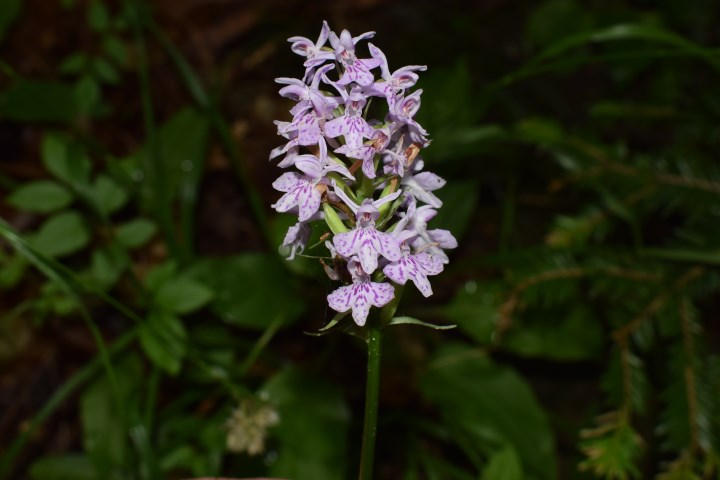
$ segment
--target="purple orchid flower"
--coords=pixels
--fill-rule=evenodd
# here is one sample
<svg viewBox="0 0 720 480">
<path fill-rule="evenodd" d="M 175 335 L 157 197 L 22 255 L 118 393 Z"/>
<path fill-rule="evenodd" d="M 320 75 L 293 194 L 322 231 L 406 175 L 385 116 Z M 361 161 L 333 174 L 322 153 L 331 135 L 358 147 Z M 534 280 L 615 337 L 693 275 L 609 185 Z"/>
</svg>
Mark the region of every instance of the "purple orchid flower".
<svg viewBox="0 0 720 480">
<path fill-rule="evenodd" d="M 421 172 L 416 174 L 407 174 L 402 177 L 401 183 L 405 188 L 408 194 L 412 195 L 416 199 L 425 203 L 435 208 L 441 208 L 442 202 L 437 196 L 432 193 L 433 191 L 443 187 L 447 182 L 437 175 L 431 172 Z"/>
<path fill-rule="evenodd" d="M 418 123 L 413 118 L 419 109 L 421 104 L 420 97 L 422 93 L 422 89 L 418 89 L 410 95 L 406 97 L 395 97 L 389 100 L 389 111 L 388 116 L 391 121 L 407 126 L 412 142 L 419 143 L 424 146 L 429 143 L 427 138 L 428 132 Z"/>
<path fill-rule="evenodd" d="M 388 283 L 371 282 L 369 275 L 356 260 L 349 260 L 348 267 L 353 278 L 353 284 L 341 287 L 331 293 L 327 297 L 328 303 L 331 308 L 339 312 L 345 312 L 352 309 L 352 316 L 357 325 L 361 326 L 365 324 L 371 306 L 382 307 L 390 302 L 394 297 L 394 288 Z"/>
<path fill-rule="evenodd" d="M 356 215 L 357 223 L 355 228 L 349 232 L 336 234 L 333 239 L 333 243 L 338 253 L 347 258 L 357 255 L 364 271 L 371 275 L 377 268 L 379 255 L 391 261 L 400 260 L 401 252 L 398 242 L 391 234 L 375 230 L 375 222 L 379 216 L 379 206 L 392 201 L 400 195 L 400 190 L 375 201 L 367 199 L 359 206 L 352 201 L 343 191 L 336 186 L 335 192 L 348 206 Z"/>
<path fill-rule="evenodd" d="M 376 176 L 374 161 L 374 156 L 378 153 L 384 152 L 390 140 L 391 135 L 389 129 L 387 127 L 379 129 L 375 129 L 370 142 L 354 148 L 346 144 L 333 151 L 346 155 L 349 158 L 363 160 L 362 167 L 363 172 L 367 178 L 374 179 Z"/>
<path fill-rule="evenodd" d="M 293 260 L 296 254 L 302 253 L 306 246 L 311 233 L 311 229 L 307 222 L 298 222 L 289 228 L 281 246 L 290 249 L 287 260 Z"/>
<path fill-rule="evenodd" d="M 404 285 L 408 280 L 412 280 L 419 291 L 426 297 L 432 296 L 432 289 L 427 275 L 436 275 L 442 272 L 444 265 L 441 259 L 426 252 L 422 252 L 415 254 L 410 254 L 410 248 L 405 241 L 402 245 L 402 255 L 400 259 L 385 266 L 383 272 L 390 279 L 399 284 Z"/>
<path fill-rule="evenodd" d="M 362 86 L 367 86 L 373 83 L 374 77 L 370 70 L 379 66 L 381 61 L 375 58 L 365 59 L 358 59 L 355 54 L 355 44 L 362 39 L 372 38 L 376 32 L 367 32 L 359 36 L 353 38 L 347 30 L 342 30 L 340 37 L 331 32 L 329 37 L 331 45 L 335 51 L 335 56 L 338 62 L 342 64 L 345 70 L 337 83 L 344 86 L 352 82 L 355 82 Z"/>
<path fill-rule="evenodd" d="M 325 125 L 325 135 L 331 138 L 335 138 L 343 134 L 347 148 L 361 148 L 364 138 L 369 138 L 373 135 L 374 130 L 362 116 L 362 111 L 367 101 L 366 97 L 361 92 L 360 87 L 354 87 L 348 95 L 343 88 L 338 88 L 345 102 L 345 111 L 343 115 L 327 122 Z"/>
<path fill-rule="evenodd" d="M 402 94 L 405 90 L 415 85 L 419 78 L 415 71 L 423 71 L 427 70 L 427 66 L 413 65 L 403 67 L 390 74 L 387 60 L 383 52 L 371 43 L 367 44 L 372 57 L 380 61 L 380 68 L 383 81 L 375 82 L 367 87 L 366 92 L 370 95 L 385 97 L 390 101 L 398 94 Z"/>
<path fill-rule="evenodd" d="M 333 162 L 328 162 L 326 142 L 321 141 L 319 145 L 320 149 L 319 156 L 309 155 L 298 155 L 295 159 L 295 165 L 303 174 L 299 174 L 295 172 L 286 172 L 272 184 L 275 189 L 285 193 L 272 207 L 279 212 L 286 212 L 294 207 L 298 208 L 300 222 L 308 221 L 319 209 L 321 202 L 321 192 L 315 187 L 320 183 L 329 184 L 324 175 L 332 171 L 337 172 L 349 178 L 353 178 L 347 168 Z"/>
<path fill-rule="evenodd" d="M 320 68 L 314 73 L 312 81 L 309 86 L 303 81 L 294 78 L 282 77 L 274 79 L 277 83 L 287 85 L 279 90 L 280 95 L 295 101 L 299 103 L 290 111 L 294 116 L 310 108 L 314 108 L 318 115 L 328 119 L 333 117 L 332 112 L 338 105 L 334 98 L 326 96 L 318 89 L 320 81 L 327 72 L 335 67 L 331 64 Z"/>
<path fill-rule="evenodd" d="M 330 35 L 330 29 L 326 21 L 323 21 L 323 25 L 317 41 L 314 43 L 308 38 L 300 36 L 289 37 L 288 41 L 292 43 L 291 48 L 293 52 L 306 58 L 303 66 L 307 67 L 305 77 L 309 77 L 312 73 L 313 68 L 316 67 L 329 60 L 333 60 L 335 55 L 332 51 L 322 49 Z"/>
</svg>

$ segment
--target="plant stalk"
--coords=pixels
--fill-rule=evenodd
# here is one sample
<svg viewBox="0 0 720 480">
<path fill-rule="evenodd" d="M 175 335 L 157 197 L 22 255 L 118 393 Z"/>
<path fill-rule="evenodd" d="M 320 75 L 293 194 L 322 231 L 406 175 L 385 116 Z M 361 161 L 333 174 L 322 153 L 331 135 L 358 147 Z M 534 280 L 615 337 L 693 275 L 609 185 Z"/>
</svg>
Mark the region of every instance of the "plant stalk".
<svg viewBox="0 0 720 480">
<path fill-rule="evenodd" d="M 365 410 L 359 478 L 361 480 L 371 480 L 373 477 L 373 467 L 376 438 L 378 407 L 380 380 L 381 355 L 382 332 L 381 327 L 371 326 L 368 331 L 367 343 L 368 349 L 367 376 Z"/>
</svg>

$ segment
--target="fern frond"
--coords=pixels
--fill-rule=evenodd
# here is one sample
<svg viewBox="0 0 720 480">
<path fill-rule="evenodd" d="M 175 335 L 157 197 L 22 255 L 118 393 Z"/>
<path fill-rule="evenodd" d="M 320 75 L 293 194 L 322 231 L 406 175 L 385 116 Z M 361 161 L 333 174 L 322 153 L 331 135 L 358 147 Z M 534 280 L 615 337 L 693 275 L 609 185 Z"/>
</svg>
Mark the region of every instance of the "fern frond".
<svg viewBox="0 0 720 480">
<path fill-rule="evenodd" d="M 625 415 L 621 412 L 614 411 L 597 418 L 598 426 L 595 428 L 581 431 L 581 450 L 587 458 L 579 465 L 580 471 L 590 471 L 596 476 L 610 480 L 626 480 L 639 478 L 640 472 L 636 464 L 644 446 L 642 439 L 628 423 Z"/>
</svg>

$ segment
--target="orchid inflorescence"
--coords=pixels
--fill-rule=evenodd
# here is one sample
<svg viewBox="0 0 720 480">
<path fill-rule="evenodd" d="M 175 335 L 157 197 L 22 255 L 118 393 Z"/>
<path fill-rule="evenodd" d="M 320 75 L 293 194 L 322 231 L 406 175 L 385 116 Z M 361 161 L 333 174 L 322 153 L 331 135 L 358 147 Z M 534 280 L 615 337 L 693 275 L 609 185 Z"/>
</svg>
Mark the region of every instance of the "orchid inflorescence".
<svg viewBox="0 0 720 480">
<path fill-rule="evenodd" d="M 427 229 L 427 222 L 435 216 L 443 202 L 432 193 L 446 183 L 441 177 L 423 170 L 424 163 L 418 152 L 430 143 L 426 131 L 413 119 L 420 106 L 420 89 L 410 94 L 406 91 L 414 86 L 425 66 L 406 66 L 391 73 L 384 52 L 368 42 L 370 58 L 357 58 L 357 43 L 374 37 L 374 31 L 354 37 L 345 29 L 338 37 L 324 21 L 317 43 L 303 37 L 290 37 L 292 51 L 306 58 L 304 79 L 278 78 L 276 82 L 285 85 L 278 93 L 298 103 L 289 112 L 294 116 L 291 122 L 276 121 L 278 133 L 289 141 L 272 151 L 269 158 L 283 157 L 278 166 L 284 168 L 295 167 L 298 171 L 286 172 L 273 183 L 273 188 L 285 194 L 272 206 L 279 212 L 292 212 L 298 214 L 298 222 L 288 230 L 282 245 L 290 250 L 289 259 L 302 252 L 309 241 L 312 223 L 325 221 L 334 237 L 325 243 L 335 264 L 346 265 L 351 283 L 340 287 L 327 296 L 329 306 L 340 313 L 352 310 L 353 320 L 362 327 L 372 306 L 383 307 L 395 298 L 395 288 L 388 280 L 403 286 L 410 279 L 426 298 L 433 293 L 427 276 L 439 274 L 448 262 L 444 249 L 456 248 L 458 242 L 448 230 Z M 387 107 L 384 121 L 366 119 L 372 99 Z M 326 266 L 332 280 L 342 280 L 343 276 Z M 380 79 L 372 74 L 378 68 Z"/>
</svg>

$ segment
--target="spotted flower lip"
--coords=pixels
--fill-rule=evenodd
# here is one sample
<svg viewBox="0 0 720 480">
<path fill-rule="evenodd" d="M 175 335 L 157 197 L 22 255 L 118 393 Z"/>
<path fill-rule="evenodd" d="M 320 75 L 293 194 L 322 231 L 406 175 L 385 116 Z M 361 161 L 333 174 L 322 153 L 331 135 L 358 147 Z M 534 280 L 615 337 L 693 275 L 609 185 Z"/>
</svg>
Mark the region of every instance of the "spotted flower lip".
<svg viewBox="0 0 720 480">
<path fill-rule="evenodd" d="M 345 29 L 336 35 L 324 21 L 317 42 L 304 37 L 290 37 L 292 51 L 304 58 L 305 73 L 302 79 L 282 77 L 275 80 L 281 85 L 280 95 L 294 102 L 289 121 L 276 121 L 278 134 L 287 141 L 271 151 L 269 159 L 278 159 L 278 167 L 288 169 L 272 185 L 283 195 L 271 206 L 278 211 L 297 215 L 297 222 L 289 228 L 283 242 L 283 251 L 290 259 L 303 254 L 313 229 L 319 224 L 332 262 L 320 261 L 331 280 L 350 284 L 339 285 L 327 298 L 330 307 L 339 312 L 351 312 L 356 325 L 365 325 L 372 307 L 381 308 L 395 297 L 394 285 L 412 282 L 425 297 L 432 294 L 429 277 L 441 273 L 449 259 L 445 251 L 457 247 L 457 240 L 446 230 L 428 228 L 428 223 L 443 205 L 435 192 L 445 185 L 445 180 L 426 169 L 420 151 L 430 143 L 427 131 L 414 119 L 421 106 L 422 90 L 414 88 L 425 65 L 407 65 L 391 71 L 385 53 L 372 43 L 367 43 L 369 57 L 360 52 L 361 43 L 375 36 L 373 31 L 354 36 Z M 381 118 L 365 118 L 379 109 Z M 375 102 L 372 109 L 366 108 L 371 98 Z M 351 279 L 341 273 L 345 266 Z"/>
<path fill-rule="evenodd" d="M 362 268 L 358 266 L 356 260 L 350 260 L 348 267 L 353 275 L 353 282 L 351 285 L 343 286 L 334 291 L 327 296 L 328 303 L 330 307 L 339 312 L 346 312 L 352 309 L 352 316 L 354 320 L 359 326 L 363 326 L 366 322 L 371 306 L 382 307 L 389 303 L 394 297 L 394 287 L 387 283 L 372 282 L 369 276 Z"/>
<path fill-rule="evenodd" d="M 410 254 L 409 249 L 404 249 L 404 253 L 400 259 L 385 266 L 382 272 L 390 279 L 399 284 L 403 285 L 410 279 L 425 297 L 432 296 L 432 289 L 429 281 L 427 277 L 430 275 L 436 275 L 442 272 L 444 265 L 440 259 L 425 252 L 421 252 L 416 254 Z"/>
</svg>

